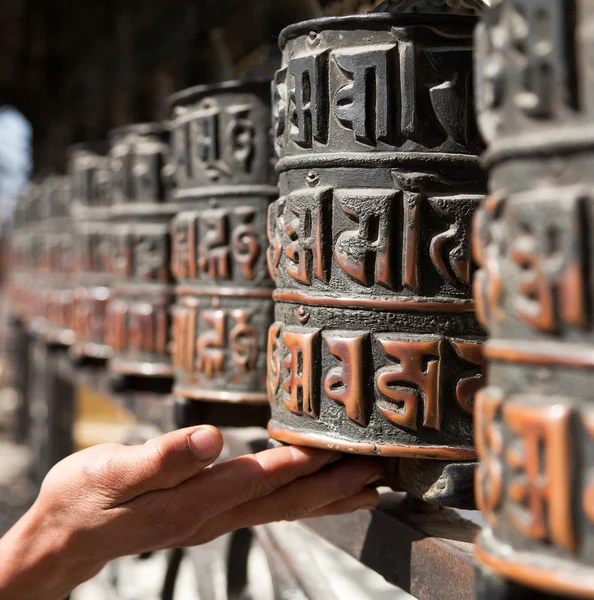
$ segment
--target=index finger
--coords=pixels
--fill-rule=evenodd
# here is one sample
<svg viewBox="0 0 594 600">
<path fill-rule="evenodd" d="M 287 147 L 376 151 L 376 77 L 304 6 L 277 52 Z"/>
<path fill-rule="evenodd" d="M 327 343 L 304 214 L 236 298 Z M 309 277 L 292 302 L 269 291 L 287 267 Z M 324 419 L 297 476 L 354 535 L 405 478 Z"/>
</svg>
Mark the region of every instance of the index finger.
<svg viewBox="0 0 594 600">
<path fill-rule="evenodd" d="M 325 466 L 339 460 L 343 456 L 337 452 L 293 446 L 285 446 L 235 458 L 218 464 L 188 480 L 177 488 L 174 504 L 181 503 L 186 511 L 189 498 L 200 498 L 198 516 L 201 522 L 252 499 L 268 495 L 297 479 L 316 473 Z"/>
</svg>

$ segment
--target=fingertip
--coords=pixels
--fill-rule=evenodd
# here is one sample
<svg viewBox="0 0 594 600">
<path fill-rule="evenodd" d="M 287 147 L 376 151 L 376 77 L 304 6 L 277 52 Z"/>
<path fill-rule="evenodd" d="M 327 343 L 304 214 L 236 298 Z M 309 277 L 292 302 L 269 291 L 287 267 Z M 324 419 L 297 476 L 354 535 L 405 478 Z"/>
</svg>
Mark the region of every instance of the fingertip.
<svg viewBox="0 0 594 600">
<path fill-rule="evenodd" d="M 213 426 L 209 425 L 205 425 L 197 428 L 188 436 L 188 443 L 193 453 L 199 460 L 204 462 L 213 460 L 218 457 L 222 450 L 224 442 L 221 432 Z"/>
</svg>

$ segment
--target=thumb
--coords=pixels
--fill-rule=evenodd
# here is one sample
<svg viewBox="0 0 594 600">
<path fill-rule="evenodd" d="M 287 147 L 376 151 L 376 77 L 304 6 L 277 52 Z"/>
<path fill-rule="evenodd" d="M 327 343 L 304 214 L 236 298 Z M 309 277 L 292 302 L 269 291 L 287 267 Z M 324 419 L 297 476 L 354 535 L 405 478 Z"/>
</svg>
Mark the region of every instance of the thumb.
<svg viewBox="0 0 594 600">
<path fill-rule="evenodd" d="M 177 430 L 152 439 L 142 445 L 119 448 L 118 456 L 107 461 L 107 468 L 113 469 L 112 475 L 120 491 L 117 498 L 118 504 L 127 502 L 141 495 L 152 491 L 176 487 L 197 474 L 216 460 L 223 449 L 223 438 L 219 430 L 211 426 L 201 426 Z"/>
</svg>

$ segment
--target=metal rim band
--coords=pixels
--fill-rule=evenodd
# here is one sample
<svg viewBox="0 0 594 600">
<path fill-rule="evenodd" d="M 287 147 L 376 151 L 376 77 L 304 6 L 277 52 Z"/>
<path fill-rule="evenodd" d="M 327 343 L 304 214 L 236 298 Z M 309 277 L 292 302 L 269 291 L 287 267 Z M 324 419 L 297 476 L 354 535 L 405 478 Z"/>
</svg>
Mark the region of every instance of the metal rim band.
<svg viewBox="0 0 594 600">
<path fill-rule="evenodd" d="M 282 302 L 315 306 L 351 308 L 363 308 L 372 310 L 389 311 L 434 312 L 473 312 L 475 307 L 473 300 L 451 300 L 437 301 L 433 299 L 422 299 L 410 297 L 392 297 L 376 298 L 361 296 L 348 297 L 324 295 L 312 295 L 292 290 L 280 289 L 273 292 L 273 299 L 278 302 Z"/>
<path fill-rule="evenodd" d="M 144 377 L 171 377 L 175 374 L 173 368 L 170 364 L 164 363 L 156 363 L 145 361 L 132 361 L 120 360 L 114 357 L 109 364 L 109 369 L 113 372 L 123 375 L 132 375 Z"/>
<path fill-rule="evenodd" d="M 560 569 L 543 568 L 523 563 L 511 562 L 499 556 L 495 556 L 481 546 L 481 535 L 476 546 L 476 556 L 479 561 L 492 568 L 499 574 L 515 582 L 546 592 L 575 597 L 583 600 L 588 599 L 594 600 L 594 577 L 592 569 L 584 566 L 583 570 L 590 574 L 581 577 L 574 568 L 570 570 L 564 570 L 568 565 L 566 561 Z M 528 553 L 514 553 L 515 557 L 520 555 Z M 534 553 L 531 557 L 534 561 Z"/>
<path fill-rule="evenodd" d="M 294 156 L 287 156 L 279 160 L 276 167 L 278 173 L 294 170 L 312 168 L 375 168 L 416 167 L 433 168 L 446 167 L 470 169 L 476 169 L 477 174 L 486 177 L 480 158 L 472 155 L 441 152 L 414 152 L 393 151 L 389 152 L 364 153 L 352 152 L 339 152 L 302 154 Z"/>
<path fill-rule="evenodd" d="M 353 442 L 321 433 L 297 431 L 278 426 L 271 419 L 267 428 L 270 437 L 279 441 L 291 444 L 306 446 L 357 454 L 381 456 L 386 457 L 399 457 L 444 460 L 466 460 L 476 458 L 476 451 L 470 447 L 426 446 L 418 446 L 380 445 L 369 442 Z"/>
<path fill-rule="evenodd" d="M 173 395 L 182 397 L 186 399 L 198 401 L 215 402 L 238 404 L 268 404 L 267 394 L 256 392 L 237 392 L 201 389 L 192 390 L 179 386 L 175 386 L 173 390 Z"/>
</svg>

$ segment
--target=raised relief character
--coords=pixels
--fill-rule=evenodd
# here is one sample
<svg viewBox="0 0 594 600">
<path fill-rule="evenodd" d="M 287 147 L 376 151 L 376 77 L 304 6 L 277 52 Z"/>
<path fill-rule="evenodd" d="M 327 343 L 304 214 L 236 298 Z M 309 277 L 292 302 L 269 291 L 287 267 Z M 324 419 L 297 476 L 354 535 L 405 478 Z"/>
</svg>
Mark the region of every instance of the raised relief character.
<svg viewBox="0 0 594 600">
<path fill-rule="evenodd" d="M 396 47 L 392 45 L 379 45 L 333 52 L 334 60 L 343 73 L 347 75 L 350 81 L 336 92 L 333 103 L 334 114 L 346 126 L 352 129 L 356 140 L 364 144 L 372 146 L 380 140 L 388 140 L 390 128 L 389 119 L 390 115 L 389 96 L 389 54 Z"/>
<path fill-rule="evenodd" d="M 474 410 L 474 400 L 476 392 L 485 384 L 487 362 L 484 353 L 484 344 L 480 343 L 454 339 L 450 341 L 455 353 L 460 360 L 471 366 L 471 370 L 470 374 L 466 369 L 456 384 L 456 399 L 460 407 L 469 414 L 473 414 Z"/>
<path fill-rule="evenodd" d="M 475 411 L 475 434 L 476 448 L 480 463 L 475 475 L 476 479 L 475 492 L 478 507 L 489 523 L 493 527 L 497 525 L 496 513 L 501 505 L 503 497 L 503 474 L 504 470 L 503 459 L 504 448 L 502 422 L 503 392 L 497 388 L 489 387 L 478 392 Z"/>
<path fill-rule="evenodd" d="M 365 363 L 367 359 L 364 355 L 367 345 L 369 336 L 368 332 L 346 331 L 323 332 L 323 338 L 331 354 L 340 361 L 340 365 L 331 369 L 327 374 L 324 381 L 324 389 L 327 396 L 336 402 L 344 405 L 347 418 L 364 426 L 368 425 L 369 415 L 368 398 L 365 381 Z"/>
<path fill-rule="evenodd" d="M 208 177 L 212 180 L 216 180 L 219 178 L 221 169 L 220 157 L 219 126 L 219 108 L 215 100 L 206 97 L 201 103 L 199 109 L 194 115 L 194 119 L 189 126 L 193 132 L 196 166 L 197 169 L 203 169 Z"/>
<path fill-rule="evenodd" d="M 169 275 L 169 270 L 168 241 L 164 233 L 161 235 L 144 234 L 137 235 L 134 251 L 136 270 L 136 275 L 140 278 L 147 281 L 156 281 L 167 282 Z"/>
<path fill-rule="evenodd" d="M 182 213 L 175 218 L 172 225 L 172 232 L 171 236 L 172 242 L 172 273 L 175 278 L 179 279 L 192 278 L 196 278 L 196 236 L 197 230 L 196 217 L 192 214 Z"/>
<path fill-rule="evenodd" d="M 387 356 L 398 364 L 380 368 L 376 374 L 376 385 L 379 393 L 390 401 L 380 398 L 378 405 L 380 412 L 389 420 L 397 425 L 414 430 L 418 430 L 418 417 L 422 404 L 422 426 L 439 431 L 441 427 L 440 382 L 440 371 L 443 339 L 429 336 L 425 339 L 412 341 L 395 338 L 395 334 L 383 334 L 376 337 Z"/>
<path fill-rule="evenodd" d="M 229 216 L 226 210 L 219 209 L 207 210 L 201 213 L 199 220 L 199 232 L 198 263 L 200 271 L 214 280 L 221 279 L 229 279 L 231 275 L 230 270 L 229 221 Z"/>
<path fill-rule="evenodd" d="M 439 221 L 448 227 L 446 231 L 436 234 L 431 240 L 429 251 L 432 262 L 439 275 L 444 281 L 457 288 L 465 288 L 470 285 L 471 275 L 470 234 L 468 221 L 463 220 L 464 216 L 458 214 L 450 207 L 435 198 L 428 201 L 434 212 L 439 216 Z M 465 200 L 468 206 L 478 207 L 478 201 Z"/>
<path fill-rule="evenodd" d="M 173 309 L 172 355 L 173 363 L 177 368 L 187 373 L 193 373 L 195 370 L 195 340 L 197 320 L 197 305 L 193 300 L 193 305 L 189 306 L 178 306 Z"/>
<path fill-rule="evenodd" d="M 280 199 L 268 206 L 267 225 L 267 233 L 269 244 L 267 251 L 267 261 L 269 273 L 272 279 L 276 279 L 280 274 L 280 262 L 282 257 L 283 245 L 283 235 L 285 227 L 284 219 L 285 207 L 285 199 Z"/>
<path fill-rule="evenodd" d="M 510 257 L 519 272 L 514 305 L 517 316 L 531 326 L 544 331 L 558 331 L 563 324 L 585 328 L 589 321 L 585 273 L 586 269 L 584 249 L 588 238 L 586 216 L 582 198 L 568 197 L 563 198 L 563 211 L 556 210 L 560 200 L 558 194 L 553 198 L 532 199 L 528 202 L 515 202 L 509 209 L 509 217 L 515 231 L 510 250 Z M 539 220 L 533 218 L 535 214 L 539 214 Z"/>
<path fill-rule="evenodd" d="M 478 321 L 487 326 L 492 322 L 502 322 L 505 318 L 503 307 L 504 288 L 503 283 L 503 262 L 505 258 L 505 250 L 507 243 L 508 227 L 504 217 L 505 199 L 499 196 L 494 196 L 486 199 L 481 208 L 474 214 L 472 242 L 473 256 L 481 269 L 475 274 L 473 285 L 473 293 L 476 303 L 476 310 Z"/>
<path fill-rule="evenodd" d="M 225 363 L 226 355 L 226 315 L 224 311 L 220 310 L 206 310 L 200 314 L 201 323 L 207 326 L 207 330 L 199 333 L 196 344 L 197 350 L 197 370 L 205 375 L 210 379 L 225 375 L 226 367 Z"/>
<path fill-rule="evenodd" d="M 320 330 L 308 328 L 293 328 L 283 332 L 283 343 L 288 353 L 283 360 L 283 367 L 286 373 L 283 383 L 283 400 L 286 407 L 292 412 L 299 415 L 306 414 L 314 418 L 319 418 L 319 395 L 317 387 L 319 382 L 317 374 L 319 364 L 320 340 Z"/>
<path fill-rule="evenodd" d="M 237 309 L 231 312 L 231 317 L 235 323 L 231 329 L 229 335 L 230 346 L 232 359 L 242 372 L 251 372 L 255 371 L 258 359 L 259 350 L 258 345 L 258 336 L 256 328 L 252 325 L 251 321 L 253 313 L 247 310 Z"/>
<path fill-rule="evenodd" d="M 254 269 L 255 264 L 260 254 L 261 250 L 257 232 L 253 224 L 256 216 L 255 210 L 249 207 L 240 207 L 234 210 L 234 215 L 241 221 L 233 230 L 231 236 L 231 244 L 234 261 L 238 264 L 243 277 L 248 280 L 253 280 L 256 276 Z"/>
<path fill-rule="evenodd" d="M 571 437 L 570 425 L 571 409 L 561 404 L 541 406 L 530 403 L 521 404 L 514 400 L 503 407 L 504 420 L 517 439 L 506 450 L 506 461 L 512 472 L 506 489 L 511 506 L 510 517 L 513 524 L 521 533 L 531 538 L 556 545 L 570 552 L 574 552 L 576 548 L 576 537 L 572 521 Z"/>
<path fill-rule="evenodd" d="M 270 327 L 268 332 L 267 355 L 267 385 L 268 397 L 270 402 L 278 403 L 277 393 L 279 388 L 281 375 L 281 359 L 282 355 L 281 344 L 281 331 L 282 325 L 279 323 L 273 323 Z"/>
<path fill-rule="evenodd" d="M 394 289 L 392 266 L 393 240 L 393 221 L 395 209 L 395 202 L 398 194 L 390 190 L 373 190 L 336 190 L 335 196 L 338 207 L 350 221 L 358 225 L 357 231 L 345 231 L 338 236 L 335 247 L 335 257 L 340 267 L 352 278 L 366 287 L 377 283 L 389 289 Z"/>
<path fill-rule="evenodd" d="M 251 105 L 242 105 L 232 106 L 226 109 L 230 119 L 225 132 L 225 138 L 228 144 L 230 152 L 236 166 L 246 173 L 250 173 L 254 155 L 254 142 L 255 130 L 253 122 L 250 118 L 251 109 Z"/>
<path fill-rule="evenodd" d="M 328 130 L 328 51 L 324 51 L 291 58 L 288 64 L 288 71 L 293 80 L 293 86 L 289 92 L 289 104 L 288 111 L 290 126 L 290 135 L 292 140 L 301 147 L 312 148 L 314 140 L 323 144 L 327 142 Z"/>
<path fill-rule="evenodd" d="M 326 189 L 292 194 L 285 199 L 285 235 L 288 240 L 285 251 L 288 261 L 286 269 L 289 276 L 301 283 L 311 286 L 313 277 L 321 281 L 327 281 L 325 263 L 323 231 L 330 228 L 329 217 L 329 208 L 331 196 L 331 191 Z"/>
</svg>

